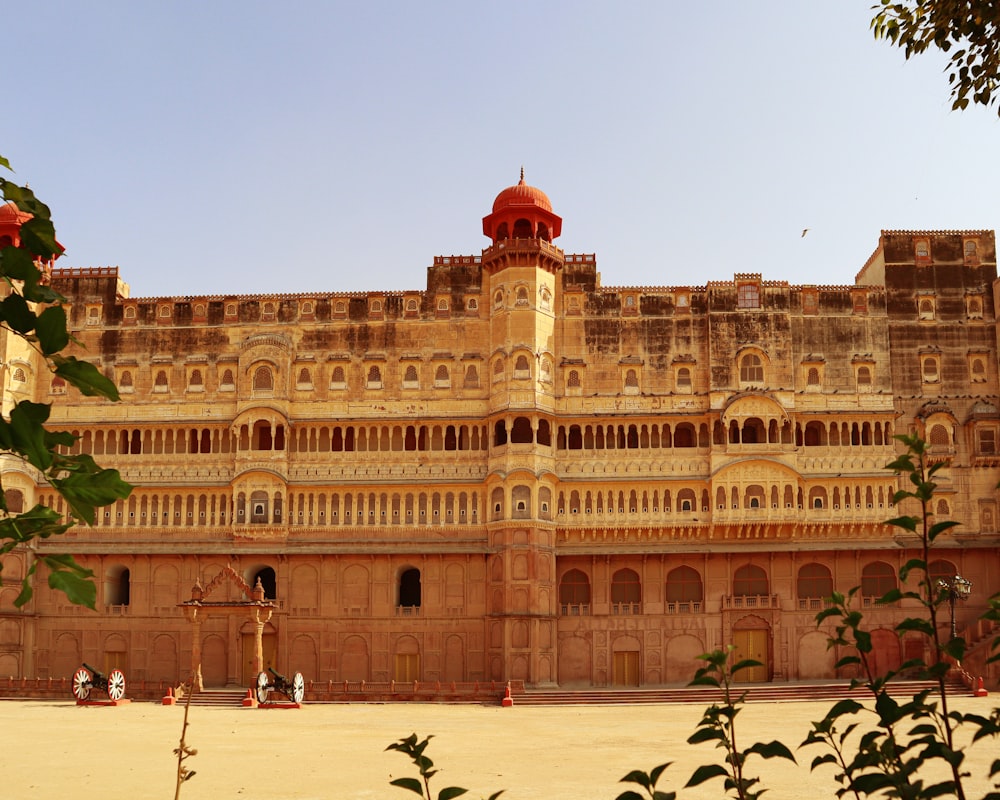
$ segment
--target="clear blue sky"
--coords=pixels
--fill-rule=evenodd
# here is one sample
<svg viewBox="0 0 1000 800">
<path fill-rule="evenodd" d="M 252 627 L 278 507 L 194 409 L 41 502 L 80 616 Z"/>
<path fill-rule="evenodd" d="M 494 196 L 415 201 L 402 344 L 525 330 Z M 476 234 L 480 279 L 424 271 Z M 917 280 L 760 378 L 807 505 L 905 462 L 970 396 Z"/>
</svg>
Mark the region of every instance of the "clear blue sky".
<svg viewBox="0 0 1000 800">
<path fill-rule="evenodd" d="M 995 110 L 950 111 L 943 56 L 905 60 L 901 51 L 872 39 L 867 1 L 563 2 L 332 2 L 36 0 L 5 5 L 0 153 L 52 208 L 67 266 L 119 266 L 134 296 L 422 289 L 434 255 L 479 253 L 487 244 L 480 225 L 498 191 L 516 182 L 523 164 L 528 182 L 546 191 L 565 223 L 558 244 L 570 253 L 596 253 L 604 285 L 696 285 L 746 271 L 793 283 L 850 284 L 886 229 L 992 229 L 1000 225 L 998 123 Z"/>
</svg>

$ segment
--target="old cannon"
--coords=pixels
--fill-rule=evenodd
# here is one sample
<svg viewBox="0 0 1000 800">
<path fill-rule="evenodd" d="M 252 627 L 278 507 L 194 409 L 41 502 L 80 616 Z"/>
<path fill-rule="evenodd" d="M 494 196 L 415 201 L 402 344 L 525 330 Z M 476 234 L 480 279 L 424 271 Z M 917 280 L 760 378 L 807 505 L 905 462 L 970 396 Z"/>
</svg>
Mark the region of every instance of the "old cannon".
<svg viewBox="0 0 1000 800">
<path fill-rule="evenodd" d="M 301 673 L 296 672 L 290 680 L 269 666 L 267 672 L 260 672 L 257 677 L 255 689 L 257 702 L 262 704 L 267 702 L 269 694 L 272 690 L 280 693 L 296 704 L 301 703 L 304 695 L 304 680 Z M 268 676 L 268 671 L 273 677 L 273 682 Z"/>
<path fill-rule="evenodd" d="M 78 701 L 86 701 L 89 697 L 92 689 L 106 692 L 110 700 L 115 701 L 121 700 L 125 693 L 125 678 L 123 672 L 119 669 L 113 669 L 107 676 L 85 663 L 73 674 L 72 691 Z"/>
</svg>

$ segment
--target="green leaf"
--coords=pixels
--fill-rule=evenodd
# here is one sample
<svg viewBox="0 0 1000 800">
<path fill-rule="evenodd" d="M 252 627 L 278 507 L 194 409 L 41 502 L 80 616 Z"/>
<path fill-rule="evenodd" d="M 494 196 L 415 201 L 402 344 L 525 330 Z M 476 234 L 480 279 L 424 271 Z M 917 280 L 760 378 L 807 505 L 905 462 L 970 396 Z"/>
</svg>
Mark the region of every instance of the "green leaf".
<svg viewBox="0 0 1000 800">
<path fill-rule="evenodd" d="M 754 744 L 746 750 L 747 754 L 754 753 L 766 759 L 777 757 L 783 758 L 795 762 L 794 756 L 786 745 L 779 741 L 775 740 L 769 743 L 764 743 L 758 742 Z"/>
<path fill-rule="evenodd" d="M 22 246 L 27 248 L 32 253 L 46 261 L 61 255 L 64 249 L 56 240 L 54 227 L 49 220 L 36 215 L 22 224 L 19 231 Z"/>
<path fill-rule="evenodd" d="M 100 373 L 94 365 L 87 362 L 81 361 L 72 356 L 59 356 L 53 355 L 52 360 L 55 366 L 55 374 L 64 379 L 75 387 L 83 394 L 87 396 L 102 396 L 115 401 L 120 399 L 118 391 L 113 382 Z"/>
<path fill-rule="evenodd" d="M 644 772 L 640 770 L 633 770 L 625 776 L 618 782 L 629 782 L 638 784 L 648 789 L 651 787 L 652 783 L 649 776 Z"/>
<path fill-rule="evenodd" d="M 20 334 L 27 334 L 36 328 L 36 316 L 22 296 L 16 292 L 7 296 L 0 304 L 0 317 L 11 329 Z"/>
<path fill-rule="evenodd" d="M 50 448 L 46 445 L 44 424 L 48 419 L 51 408 L 47 405 L 23 401 L 16 404 L 10 413 L 10 429 L 13 435 L 14 447 L 25 456 L 30 463 L 44 473 L 52 463 L 53 454 Z"/>
<path fill-rule="evenodd" d="M 410 790 L 423 798 L 423 787 L 419 780 L 414 778 L 405 777 L 389 781 L 390 785 Z"/>
<path fill-rule="evenodd" d="M 41 276 L 40 272 L 35 262 L 27 251 L 12 247 L 8 247 L 0 251 L 0 258 L 2 258 L 2 275 L 14 280 L 20 281 L 30 287 L 37 284 Z"/>
<path fill-rule="evenodd" d="M 92 609 L 96 609 L 96 586 L 92 579 L 93 572 L 82 568 L 75 564 L 70 556 L 40 556 L 50 569 L 48 584 L 51 589 L 64 592 L 70 602 L 77 605 L 81 605 Z M 75 569 L 66 567 L 68 560 Z"/>
<path fill-rule="evenodd" d="M 441 790 L 438 795 L 438 800 L 449 800 L 467 793 L 467 789 L 456 787 L 448 787 Z"/>
<path fill-rule="evenodd" d="M 715 764 L 709 764 L 698 767 L 692 775 L 685 786 L 685 788 L 696 786 L 712 778 L 717 777 L 729 778 L 729 774 L 726 769 L 719 765 Z"/>
<path fill-rule="evenodd" d="M 69 334 L 67 328 L 67 320 L 65 310 L 60 306 L 52 306 L 47 308 L 38 316 L 35 328 L 38 339 L 39 345 L 44 355 L 50 356 L 65 348 L 69 343 Z"/>
</svg>

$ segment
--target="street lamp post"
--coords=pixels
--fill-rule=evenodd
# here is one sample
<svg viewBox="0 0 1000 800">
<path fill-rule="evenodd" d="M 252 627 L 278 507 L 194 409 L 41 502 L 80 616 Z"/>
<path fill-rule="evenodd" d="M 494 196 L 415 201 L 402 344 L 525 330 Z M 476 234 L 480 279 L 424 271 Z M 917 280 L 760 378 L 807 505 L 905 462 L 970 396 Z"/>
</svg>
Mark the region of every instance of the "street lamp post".
<svg viewBox="0 0 1000 800">
<path fill-rule="evenodd" d="M 955 575 L 947 578 L 941 578 L 937 580 L 937 588 L 946 594 L 950 610 L 951 638 L 955 639 L 957 635 L 955 610 L 956 600 L 967 600 L 971 594 L 972 582 L 956 573 Z"/>
</svg>

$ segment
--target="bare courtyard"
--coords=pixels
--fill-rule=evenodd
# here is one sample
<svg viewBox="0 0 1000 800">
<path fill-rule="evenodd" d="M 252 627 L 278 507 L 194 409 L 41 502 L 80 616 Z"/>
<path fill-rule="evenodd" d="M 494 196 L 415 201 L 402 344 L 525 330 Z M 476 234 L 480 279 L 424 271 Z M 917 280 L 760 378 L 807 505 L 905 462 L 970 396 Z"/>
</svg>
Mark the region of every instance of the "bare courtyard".
<svg viewBox="0 0 1000 800">
<path fill-rule="evenodd" d="M 364 798 L 407 798 L 414 794 L 387 784 L 394 778 L 417 775 L 406 756 L 384 750 L 389 743 L 413 733 L 435 735 L 427 752 L 441 771 L 431 784 L 434 794 L 449 785 L 466 787 L 470 798 L 485 797 L 502 788 L 509 800 L 552 798 L 613 798 L 626 787 L 617 781 L 630 770 L 673 761 L 660 785 L 690 800 L 723 798 L 722 782 L 716 779 L 693 789 L 681 789 L 696 765 L 720 760 L 721 750 L 685 743 L 704 711 L 702 705 L 512 708 L 419 704 L 365 705 L 310 705 L 298 710 L 191 708 L 187 742 L 199 752 L 186 763 L 198 773 L 182 788 L 184 800 Z M 0 726 L 7 740 L 0 794 L 8 800 L 70 797 L 76 800 L 118 798 L 173 798 L 176 761 L 172 753 L 180 737 L 184 709 L 137 702 L 120 708 L 76 707 L 72 702 L 0 701 Z M 738 733 L 745 747 L 755 737 L 766 740 L 778 737 L 794 748 L 806 736 L 812 720 L 822 718 L 829 703 L 793 702 L 747 705 L 738 718 Z M 773 799 L 834 797 L 831 767 L 811 773 L 808 766 L 819 748 L 797 751 L 798 766 L 781 761 L 750 760 L 750 773 L 762 775 Z M 984 776 L 996 752 L 996 742 L 981 742 L 969 751 L 971 796 L 980 796 L 990 788 Z M 953 708 L 986 715 L 995 702 L 995 696 L 956 699 Z"/>
</svg>

